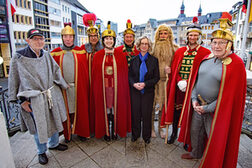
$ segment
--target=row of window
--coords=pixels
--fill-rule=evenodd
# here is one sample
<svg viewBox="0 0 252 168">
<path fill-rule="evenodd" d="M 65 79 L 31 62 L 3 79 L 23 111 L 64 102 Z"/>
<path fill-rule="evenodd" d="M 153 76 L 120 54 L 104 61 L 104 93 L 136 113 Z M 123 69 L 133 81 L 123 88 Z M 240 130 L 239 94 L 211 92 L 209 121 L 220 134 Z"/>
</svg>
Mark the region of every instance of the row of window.
<svg viewBox="0 0 252 168">
<path fill-rule="evenodd" d="M 62 5 L 62 11 L 69 14 L 70 12 L 70 8 L 64 5 Z"/>
<path fill-rule="evenodd" d="M 48 10 L 50 14 L 52 14 L 56 15 L 61 16 L 61 11 L 58 9 L 52 7 L 48 7 Z"/>
<path fill-rule="evenodd" d="M 45 25 L 49 25 L 49 23 L 48 18 L 46 18 L 35 16 L 35 22 L 36 24 Z"/>
<path fill-rule="evenodd" d="M 69 23 L 70 22 L 70 18 L 67 18 L 63 17 L 63 23 Z"/>
<path fill-rule="evenodd" d="M 31 1 L 25 0 L 16 0 L 15 3 L 16 1 L 16 6 L 21 8 L 30 9 L 31 9 Z"/>
<path fill-rule="evenodd" d="M 24 41 L 23 40 L 27 39 L 27 32 L 19 31 L 14 31 L 14 40 L 15 38 L 18 42 L 18 40 Z"/>
<path fill-rule="evenodd" d="M 61 33 L 57 32 L 51 32 L 51 38 L 57 38 L 57 39 L 61 38 Z"/>
<path fill-rule="evenodd" d="M 60 21 L 50 20 L 50 26 L 60 27 L 61 29 L 61 22 Z"/>
<path fill-rule="evenodd" d="M 34 8 L 41 11 L 48 12 L 47 7 L 46 5 L 39 3 L 38 3 L 34 1 Z"/>
<path fill-rule="evenodd" d="M 202 26 L 202 28 L 201 26 L 202 30 L 214 30 L 214 26 Z"/>
<path fill-rule="evenodd" d="M 32 25 L 33 24 L 32 19 L 32 17 L 23 15 L 15 14 L 12 16 L 12 19 L 13 23 L 17 23 L 22 24 Z"/>
</svg>

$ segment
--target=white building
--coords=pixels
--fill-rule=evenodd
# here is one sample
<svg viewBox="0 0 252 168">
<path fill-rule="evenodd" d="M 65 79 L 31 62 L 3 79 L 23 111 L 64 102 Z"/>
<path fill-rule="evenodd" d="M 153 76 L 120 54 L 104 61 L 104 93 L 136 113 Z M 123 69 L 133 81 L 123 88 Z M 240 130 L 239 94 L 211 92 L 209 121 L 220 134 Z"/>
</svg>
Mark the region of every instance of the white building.
<svg viewBox="0 0 252 168">
<path fill-rule="evenodd" d="M 13 25 L 14 41 L 16 49 L 17 50 L 26 46 L 26 44 L 27 44 L 25 40 L 27 37 L 27 32 L 32 28 L 34 28 L 34 22 L 33 5 L 33 1 L 31 0 L 16 0 L 16 11 L 12 18 Z"/>
<path fill-rule="evenodd" d="M 62 21 L 63 23 L 63 21 L 61 16 L 63 12 L 62 10 L 61 12 L 61 1 L 59 0 L 49 0 L 48 3 L 49 21 L 50 29 L 51 47 L 52 50 L 58 47 L 62 44 L 61 34 L 61 30 L 63 27 Z"/>
</svg>

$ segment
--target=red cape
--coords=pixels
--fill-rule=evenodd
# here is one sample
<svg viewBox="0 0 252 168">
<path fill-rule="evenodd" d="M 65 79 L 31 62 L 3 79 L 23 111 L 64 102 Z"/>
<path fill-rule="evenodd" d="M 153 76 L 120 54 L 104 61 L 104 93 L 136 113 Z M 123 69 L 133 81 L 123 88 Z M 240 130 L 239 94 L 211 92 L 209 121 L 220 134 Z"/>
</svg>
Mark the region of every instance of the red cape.
<svg viewBox="0 0 252 168">
<path fill-rule="evenodd" d="M 175 52 L 172 64 L 171 65 L 171 73 L 169 74 L 169 78 L 167 86 L 167 109 L 165 112 L 165 108 L 163 108 L 161 120 L 160 127 L 164 127 L 173 123 L 173 119 L 175 104 L 176 89 L 181 65 L 184 55 L 184 53 L 187 49 L 187 47 L 181 47 Z M 190 75 L 192 74 L 194 75 L 195 74 L 195 70 L 198 69 L 199 66 L 202 59 L 207 55 L 211 53 L 210 50 L 200 46 L 194 59 L 192 68 Z"/>
<path fill-rule="evenodd" d="M 228 64 L 223 63 L 222 77 L 220 87 L 216 108 L 214 114 L 210 133 L 201 162 L 199 168 L 236 168 L 237 164 L 237 160 L 239 147 L 239 142 L 243 117 L 245 103 L 246 87 L 246 73 L 243 61 L 235 54 L 232 54 L 227 57 L 231 58 L 232 62 Z M 182 124 L 178 141 L 182 142 L 190 145 L 190 128 L 192 112 L 193 112 L 191 102 L 191 93 L 195 83 L 197 75 L 198 69 L 197 67 L 194 76 L 190 76 L 188 80 L 190 81 L 188 87 L 186 95 L 188 95 L 185 99 L 181 115 L 180 122 Z M 206 56 L 204 59 L 210 58 L 212 54 L 210 56 Z"/>
<path fill-rule="evenodd" d="M 76 88 L 76 108 L 73 125 L 72 132 L 74 134 L 85 137 L 90 137 L 89 115 L 89 83 L 88 64 L 86 57 L 86 52 L 82 49 L 81 48 L 76 46 L 72 50 L 73 56 L 74 54 L 75 65 L 74 70 L 75 68 L 75 82 L 77 87 Z M 55 49 L 51 52 L 51 54 L 60 67 L 62 72 L 64 67 L 62 66 L 64 54 L 65 51 L 63 50 L 60 47 Z M 67 119 L 68 117 L 67 123 L 64 124 L 64 134 L 66 139 L 70 140 L 71 134 L 70 123 L 69 114 L 69 110 L 68 112 Z M 63 92 L 64 98 L 66 102 L 67 102 L 66 96 L 66 92 L 64 90 Z M 67 107 L 67 103 L 66 104 L 66 108 Z"/>
<path fill-rule="evenodd" d="M 114 75 L 115 73 L 114 79 L 115 83 L 117 80 L 117 85 L 115 84 L 115 96 L 117 96 L 116 103 L 113 103 L 117 106 L 114 111 L 115 113 L 115 132 L 121 137 L 126 137 L 127 132 L 131 132 L 131 114 L 130 97 L 128 79 L 128 68 L 126 59 L 122 57 L 119 53 L 117 49 L 115 49 L 114 54 L 115 62 L 113 62 L 114 70 Z M 93 58 L 92 65 L 92 79 L 91 83 L 92 93 L 92 101 L 94 106 L 95 116 L 95 134 L 96 138 L 100 138 L 106 135 L 110 135 L 108 130 L 108 122 L 106 113 L 104 93 L 105 88 L 103 84 L 103 69 L 102 67 L 105 54 L 104 48 L 95 54 Z M 116 90 L 117 87 L 117 92 Z"/>
</svg>

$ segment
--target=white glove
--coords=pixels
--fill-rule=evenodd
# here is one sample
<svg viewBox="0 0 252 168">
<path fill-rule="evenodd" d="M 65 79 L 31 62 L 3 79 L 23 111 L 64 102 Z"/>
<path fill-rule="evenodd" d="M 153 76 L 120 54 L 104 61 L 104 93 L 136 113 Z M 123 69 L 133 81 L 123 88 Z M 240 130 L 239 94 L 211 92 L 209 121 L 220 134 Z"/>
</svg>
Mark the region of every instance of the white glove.
<svg viewBox="0 0 252 168">
<path fill-rule="evenodd" d="M 177 85 L 182 92 L 185 92 L 186 91 L 187 81 L 186 80 L 182 80 L 178 82 Z"/>
</svg>

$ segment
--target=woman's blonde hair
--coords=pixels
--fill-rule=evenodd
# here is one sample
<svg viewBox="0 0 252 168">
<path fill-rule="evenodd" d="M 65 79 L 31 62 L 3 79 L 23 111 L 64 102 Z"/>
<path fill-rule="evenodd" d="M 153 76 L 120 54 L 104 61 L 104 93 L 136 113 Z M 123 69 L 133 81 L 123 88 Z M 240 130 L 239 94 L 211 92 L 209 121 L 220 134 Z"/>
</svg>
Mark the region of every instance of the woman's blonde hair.
<svg viewBox="0 0 252 168">
<path fill-rule="evenodd" d="M 136 46 L 139 51 L 140 49 L 141 42 L 143 39 L 147 39 L 148 41 L 148 45 L 149 47 L 148 52 L 151 53 L 152 49 L 152 43 L 150 39 L 146 36 L 141 36 L 143 37 L 138 38 L 136 42 Z"/>
</svg>

